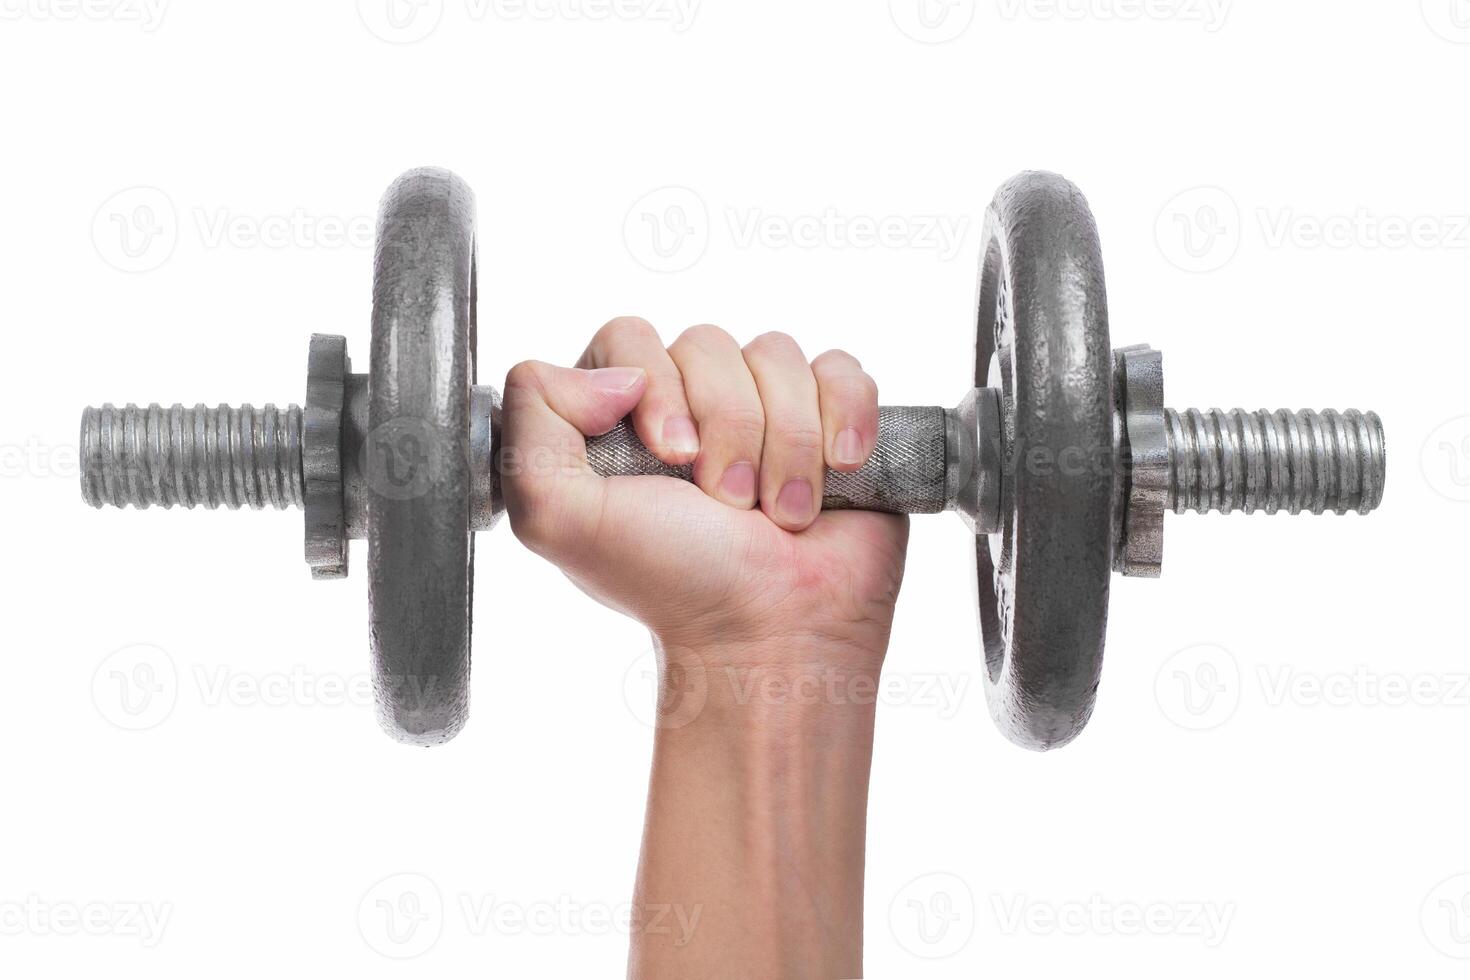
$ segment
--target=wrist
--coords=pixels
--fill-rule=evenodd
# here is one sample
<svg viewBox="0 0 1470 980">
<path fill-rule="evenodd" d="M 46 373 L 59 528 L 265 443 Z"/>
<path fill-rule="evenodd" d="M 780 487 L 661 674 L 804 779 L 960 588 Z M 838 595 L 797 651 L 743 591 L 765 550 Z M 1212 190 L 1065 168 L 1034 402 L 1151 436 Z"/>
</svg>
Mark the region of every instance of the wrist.
<svg viewBox="0 0 1470 980">
<path fill-rule="evenodd" d="M 740 751 L 794 751 L 839 740 L 866 746 L 871 736 L 880 690 L 884 646 L 833 641 L 829 638 L 784 638 L 752 644 L 687 644 L 655 636 L 654 642 L 659 660 L 659 693 L 656 716 L 660 737 L 710 732 L 724 739 L 736 739 Z"/>
<path fill-rule="evenodd" d="M 680 903 L 699 912 L 699 929 L 681 953 L 663 936 L 635 935 L 633 962 L 650 964 L 676 954 L 692 965 L 739 956 L 753 975 L 856 976 L 860 974 L 866 808 L 882 650 L 812 641 L 727 645 L 678 646 L 656 636 L 660 665 L 660 706 L 637 902 L 641 907 Z"/>
<path fill-rule="evenodd" d="M 774 734 L 856 726 L 871 728 L 880 691 L 880 677 L 887 641 L 886 632 L 880 641 L 872 638 L 840 639 L 827 635 L 784 636 L 745 643 L 696 641 L 653 634 L 659 667 L 658 729 L 679 730 L 701 721 L 723 729 L 746 728 Z"/>
</svg>

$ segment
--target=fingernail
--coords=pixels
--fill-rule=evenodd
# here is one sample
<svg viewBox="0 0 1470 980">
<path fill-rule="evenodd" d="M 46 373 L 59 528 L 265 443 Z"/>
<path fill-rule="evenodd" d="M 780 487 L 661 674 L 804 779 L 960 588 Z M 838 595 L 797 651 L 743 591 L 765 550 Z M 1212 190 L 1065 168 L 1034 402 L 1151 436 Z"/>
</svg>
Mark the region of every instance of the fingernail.
<svg viewBox="0 0 1470 980">
<path fill-rule="evenodd" d="M 837 436 L 834 442 L 834 454 L 838 463 L 845 465 L 854 465 L 863 462 L 863 440 L 857 429 L 853 427 L 849 427 L 842 430 Z"/>
<path fill-rule="evenodd" d="M 753 464 L 746 462 L 735 462 L 728 467 L 722 477 L 720 488 L 722 494 L 728 502 L 749 507 L 754 504 L 756 495 L 756 476 Z"/>
<path fill-rule="evenodd" d="M 776 504 L 777 515 L 787 523 L 797 525 L 805 524 L 812 516 L 813 494 L 811 483 L 805 479 L 799 478 L 788 481 L 780 490 Z"/>
<path fill-rule="evenodd" d="M 644 369 L 627 367 L 613 367 L 590 370 L 589 379 L 593 386 L 606 392 L 626 392 L 641 382 L 644 376 Z"/>
<path fill-rule="evenodd" d="M 700 444 L 696 427 L 689 417 L 668 417 L 663 426 L 663 442 L 666 449 L 680 454 L 691 455 L 698 453 Z"/>
</svg>

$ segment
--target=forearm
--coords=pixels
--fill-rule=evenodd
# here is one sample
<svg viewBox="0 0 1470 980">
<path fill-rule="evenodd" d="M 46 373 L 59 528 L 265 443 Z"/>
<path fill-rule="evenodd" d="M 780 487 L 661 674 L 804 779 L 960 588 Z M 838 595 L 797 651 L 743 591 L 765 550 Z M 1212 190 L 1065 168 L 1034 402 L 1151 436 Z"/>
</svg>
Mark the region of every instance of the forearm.
<svg viewBox="0 0 1470 980">
<path fill-rule="evenodd" d="M 865 826 L 879 655 L 833 656 L 829 649 L 807 656 L 785 649 L 751 648 L 740 652 L 663 649 L 663 690 L 635 903 L 640 918 L 633 931 L 630 975 L 635 978 L 694 977 L 857 977 L 862 973 L 862 911 Z"/>
</svg>

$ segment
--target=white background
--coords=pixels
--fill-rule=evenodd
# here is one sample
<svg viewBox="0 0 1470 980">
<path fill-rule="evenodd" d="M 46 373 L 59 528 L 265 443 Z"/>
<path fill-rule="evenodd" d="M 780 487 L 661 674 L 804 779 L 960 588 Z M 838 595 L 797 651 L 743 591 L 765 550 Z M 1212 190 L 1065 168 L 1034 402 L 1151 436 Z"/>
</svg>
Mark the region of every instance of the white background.
<svg viewBox="0 0 1470 980">
<path fill-rule="evenodd" d="M 1470 741 L 1464 542 L 1470 523 L 1470 412 L 1463 284 L 1470 255 L 1464 100 L 1470 73 L 1470 3 L 1236 0 L 877 0 L 826 2 L 621 0 L 618 7 L 432 0 L 327 4 L 0 0 L 0 73 L 5 93 L 0 256 L 7 310 L 0 405 L 6 642 L 0 700 L 7 786 L 0 814 L 0 974 L 31 976 L 619 976 L 646 788 L 649 645 L 639 627 L 595 606 L 500 528 L 479 543 L 473 721 L 450 747 L 410 751 L 381 736 L 361 695 L 367 681 L 364 548 L 347 583 L 311 583 L 301 557 L 299 514 L 91 512 L 78 498 L 74 457 L 78 414 L 89 402 L 301 401 L 308 334 L 342 332 L 366 369 L 371 217 L 383 187 L 410 165 L 449 165 L 477 188 L 481 232 L 481 379 L 494 382 L 523 357 L 570 362 L 611 315 L 641 313 L 665 332 L 712 320 L 743 338 L 782 328 L 815 353 L 839 345 L 863 357 L 889 403 L 955 403 L 965 387 L 980 220 L 995 186 L 1021 168 L 1058 169 L 1089 193 L 1106 249 L 1114 341 L 1162 348 L 1173 405 L 1374 408 L 1385 418 L 1390 450 L 1387 502 L 1373 518 L 1170 517 L 1163 580 L 1116 582 L 1100 708 L 1082 739 L 1049 757 L 1013 749 L 990 725 L 981 686 L 964 529 L 952 515 L 917 519 L 879 718 L 866 869 L 869 977 L 1319 974 L 1462 976 L 1470 953 L 1470 888 L 1464 753 Z"/>
</svg>

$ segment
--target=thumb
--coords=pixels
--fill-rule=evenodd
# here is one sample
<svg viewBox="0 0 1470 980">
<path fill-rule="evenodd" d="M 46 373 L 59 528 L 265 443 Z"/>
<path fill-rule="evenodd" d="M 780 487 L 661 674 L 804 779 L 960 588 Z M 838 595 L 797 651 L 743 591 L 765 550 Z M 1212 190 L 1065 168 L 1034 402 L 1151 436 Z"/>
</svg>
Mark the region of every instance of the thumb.
<svg viewBox="0 0 1470 980">
<path fill-rule="evenodd" d="M 514 533 L 532 550 L 554 559 L 595 534 L 603 507 L 604 481 L 591 472 L 585 457 L 585 436 L 606 433 L 637 405 L 647 386 L 647 376 L 641 368 L 569 369 L 538 362 L 524 362 L 515 366 L 507 376 L 504 395 L 504 416 L 498 460 L 502 491 Z"/>
</svg>

